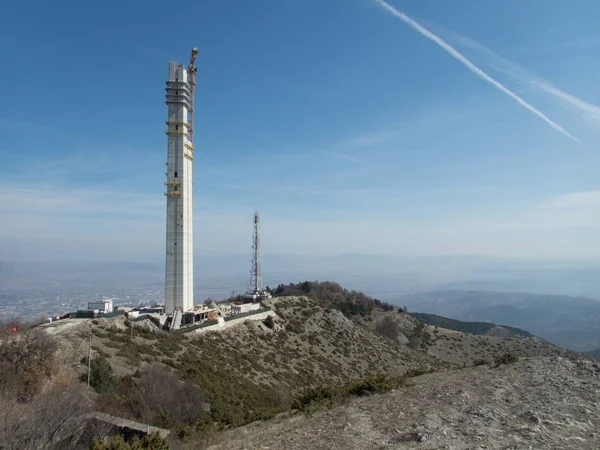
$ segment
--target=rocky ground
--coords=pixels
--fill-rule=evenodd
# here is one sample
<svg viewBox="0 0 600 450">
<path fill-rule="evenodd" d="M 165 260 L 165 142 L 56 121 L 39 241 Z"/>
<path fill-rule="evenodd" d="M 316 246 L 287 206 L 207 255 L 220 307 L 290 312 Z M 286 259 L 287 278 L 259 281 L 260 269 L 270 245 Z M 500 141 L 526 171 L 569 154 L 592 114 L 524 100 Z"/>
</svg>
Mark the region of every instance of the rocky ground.
<svg viewBox="0 0 600 450">
<path fill-rule="evenodd" d="M 92 355 L 106 357 L 117 377 L 134 373 L 156 364 L 172 368 L 211 394 L 213 408 L 228 426 L 240 425 L 279 413 L 297 391 L 310 386 L 338 385 L 378 371 L 398 376 L 415 369 L 435 369 L 435 373 L 410 379 L 406 386 L 391 393 L 349 400 L 345 404 L 308 415 L 287 413 L 265 422 L 258 421 L 211 437 L 213 449 L 393 449 L 416 448 L 477 449 L 600 448 L 600 403 L 600 362 L 552 345 L 540 339 L 473 335 L 426 325 L 406 314 L 376 310 L 370 315 L 349 319 L 337 310 L 321 307 L 305 297 L 286 297 L 269 300 L 274 319 L 269 325 L 263 320 L 250 320 L 225 330 L 179 335 L 157 332 L 138 323 L 131 334 L 123 318 L 63 322 L 44 326 L 60 343 L 59 355 L 65 368 L 76 378 L 86 368 L 80 363 L 87 354 L 91 325 L 92 337 Z M 390 318 L 397 324 L 398 336 L 392 340 L 376 331 L 385 318 Z M 507 354 L 523 357 L 515 363 L 494 367 L 492 363 L 471 367 L 496 360 Z M 200 448 L 197 441 L 188 448 Z"/>
<path fill-rule="evenodd" d="M 430 325 L 426 325 L 407 314 L 398 314 L 394 312 L 375 311 L 371 314 L 370 321 L 360 320 L 361 325 L 371 329 L 375 329 L 375 324 L 380 321 L 386 316 L 392 317 L 397 324 L 401 333 L 399 337 L 399 342 L 406 342 L 409 347 L 420 350 L 441 360 L 461 366 L 470 366 L 483 361 L 493 361 L 508 353 L 520 356 L 552 356 L 557 355 L 569 358 L 577 357 L 579 353 L 562 348 L 536 337 L 525 338 L 517 335 L 498 336 L 495 332 L 485 335 L 478 335 L 456 331 Z"/>
<path fill-rule="evenodd" d="M 367 373 L 383 371 L 397 376 L 411 369 L 430 368 L 440 369 L 469 366 L 482 361 L 492 361 L 508 353 L 520 356 L 542 356 L 561 355 L 572 358 L 574 353 L 536 338 L 504 337 L 472 335 L 423 324 L 409 315 L 376 310 L 368 317 L 351 320 L 343 316 L 340 311 L 321 308 L 312 300 L 295 297 L 283 297 L 268 301 L 275 319 L 273 330 L 266 327 L 258 316 L 229 328 L 207 333 L 180 335 L 161 346 L 163 339 L 155 340 L 156 336 L 168 337 L 167 333 L 149 335 L 143 331 L 158 331 L 150 321 L 136 323 L 132 341 L 123 317 L 93 320 L 69 319 L 43 326 L 47 331 L 59 339 L 63 364 L 81 371 L 80 360 L 87 356 L 90 325 L 93 331 L 92 344 L 93 355 L 101 354 L 110 359 L 113 370 L 119 376 L 130 374 L 150 363 L 159 362 L 173 366 L 183 355 L 194 355 L 206 362 L 219 364 L 229 373 L 235 373 L 254 382 L 258 381 L 268 384 L 301 387 L 318 382 L 341 382 L 362 377 Z M 397 323 L 399 331 L 397 339 L 393 340 L 384 337 L 375 331 L 377 324 L 386 317 L 391 317 Z M 109 329 L 119 330 L 123 335 L 107 334 Z"/>
<path fill-rule="evenodd" d="M 215 367 L 217 371 L 238 376 L 252 382 L 285 389 L 305 387 L 313 383 L 342 382 L 362 377 L 367 373 L 384 371 L 398 376 L 411 369 L 432 368 L 441 369 L 455 367 L 421 351 L 415 352 L 398 341 L 391 340 L 370 331 L 344 316 L 340 311 L 322 308 L 306 298 L 287 297 L 274 299 L 266 302 L 272 309 L 275 324 L 271 330 L 264 324 L 262 315 L 253 316 L 225 329 L 208 332 L 171 336 L 167 333 L 145 333 L 143 327 L 151 323 L 136 323 L 132 339 L 123 317 L 90 321 L 70 319 L 59 324 L 50 324 L 43 326 L 60 340 L 63 359 L 75 366 L 87 355 L 89 331 L 92 324 L 92 356 L 100 354 L 109 359 L 114 373 L 120 376 L 134 373 L 148 364 L 161 363 L 176 367 L 183 358 L 191 362 L 196 359 L 206 366 Z"/>
<path fill-rule="evenodd" d="M 488 365 L 425 375 L 410 380 L 407 386 L 386 394 L 353 399 L 340 406 L 308 415 L 299 414 L 244 426 L 218 436 L 209 448 L 220 449 L 396 449 L 600 449 L 600 363 L 591 359 L 554 356 L 523 358 L 515 363 L 495 367 Z"/>
</svg>

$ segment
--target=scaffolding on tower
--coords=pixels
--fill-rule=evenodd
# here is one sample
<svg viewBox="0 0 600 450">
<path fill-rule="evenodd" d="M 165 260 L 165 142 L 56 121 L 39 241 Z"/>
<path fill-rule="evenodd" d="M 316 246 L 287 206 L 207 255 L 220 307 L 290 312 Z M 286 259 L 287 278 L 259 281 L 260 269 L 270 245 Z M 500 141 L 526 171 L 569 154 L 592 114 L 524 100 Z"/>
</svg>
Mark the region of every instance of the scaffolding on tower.
<svg viewBox="0 0 600 450">
<path fill-rule="evenodd" d="M 188 81 L 190 88 L 190 107 L 188 117 L 188 140 L 191 145 L 193 150 L 194 138 L 194 124 L 195 102 L 195 91 L 196 81 L 197 67 L 195 64 L 196 58 L 198 54 L 198 49 L 195 47 L 191 49 L 191 54 L 189 64 L 187 69 L 188 75 Z"/>
<path fill-rule="evenodd" d="M 255 211 L 253 218 L 252 256 L 251 271 L 250 281 L 248 290 L 244 296 L 244 301 L 259 301 L 263 299 L 271 298 L 271 294 L 269 292 L 262 288 L 261 267 L 260 260 L 260 217 L 258 211 Z"/>
</svg>

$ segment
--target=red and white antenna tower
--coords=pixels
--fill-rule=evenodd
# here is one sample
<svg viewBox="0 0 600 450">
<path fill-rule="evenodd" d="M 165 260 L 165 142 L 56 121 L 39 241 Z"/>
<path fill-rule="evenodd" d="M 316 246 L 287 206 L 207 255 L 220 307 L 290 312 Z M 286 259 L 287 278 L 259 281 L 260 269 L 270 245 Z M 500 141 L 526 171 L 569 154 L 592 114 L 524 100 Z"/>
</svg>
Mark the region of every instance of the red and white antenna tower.
<svg viewBox="0 0 600 450">
<path fill-rule="evenodd" d="M 255 210 L 253 221 L 253 246 L 252 244 L 253 253 L 249 291 L 253 294 L 259 294 L 261 290 L 261 286 L 262 282 L 261 277 L 260 252 L 260 219 L 259 212 Z"/>
</svg>

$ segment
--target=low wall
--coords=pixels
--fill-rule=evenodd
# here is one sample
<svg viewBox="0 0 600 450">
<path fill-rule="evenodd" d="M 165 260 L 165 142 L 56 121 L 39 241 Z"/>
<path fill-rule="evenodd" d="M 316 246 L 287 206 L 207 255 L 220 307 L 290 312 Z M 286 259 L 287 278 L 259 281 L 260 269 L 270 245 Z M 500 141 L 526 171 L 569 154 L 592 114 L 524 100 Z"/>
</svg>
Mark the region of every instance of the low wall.
<svg viewBox="0 0 600 450">
<path fill-rule="evenodd" d="M 251 320 L 262 320 L 266 319 L 270 315 L 275 315 L 275 313 L 269 309 L 267 310 L 262 310 L 245 315 L 235 316 L 231 318 L 222 325 L 216 324 L 190 330 L 192 332 L 197 333 L 201 333 L 209 331 L 220 331 L 240 324 L 246 321 Z"/>
<path fill-rule="evenodd" d="M 129 319 L 132 322 L 140 322 L 145 320 L 149 320 L 154 323 L 157 327 L 162 328 L 162 326 L 159 319 L 149 314 L 143 314 L 135 318 Z"/>
<path fill-rule="evenodd" d="M 141 436 L 153 433 L 157 433 L 164 439 L 168 438 L 170 431 L 168 430 L 130 420 L 117 417 L 108 414 L 97 412 L 93 412 L 87 415 L 88 420 L 95 420 L 110 425 L 115 433 L 124 435 L 130 438 L 136 435 Z"/>
</svg>

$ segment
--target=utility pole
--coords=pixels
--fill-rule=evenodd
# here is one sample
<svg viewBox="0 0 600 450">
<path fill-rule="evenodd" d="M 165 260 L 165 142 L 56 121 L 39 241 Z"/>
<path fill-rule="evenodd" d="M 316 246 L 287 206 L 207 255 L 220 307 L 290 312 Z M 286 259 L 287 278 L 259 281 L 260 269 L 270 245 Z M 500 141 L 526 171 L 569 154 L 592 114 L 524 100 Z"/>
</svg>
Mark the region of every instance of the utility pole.
<svg viewBox="0 0 600 450">
<path fill-rule="evenodd" d="M 90 321 L 89 335 L 88 352 L 88 370 L 87 383 L 88 387 L 90 386 L 91 376 L 91 352 L 92 332 L 92 322 Z"/>
</svg>

